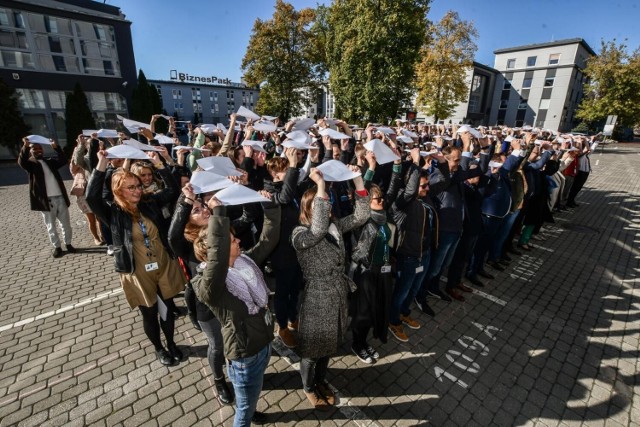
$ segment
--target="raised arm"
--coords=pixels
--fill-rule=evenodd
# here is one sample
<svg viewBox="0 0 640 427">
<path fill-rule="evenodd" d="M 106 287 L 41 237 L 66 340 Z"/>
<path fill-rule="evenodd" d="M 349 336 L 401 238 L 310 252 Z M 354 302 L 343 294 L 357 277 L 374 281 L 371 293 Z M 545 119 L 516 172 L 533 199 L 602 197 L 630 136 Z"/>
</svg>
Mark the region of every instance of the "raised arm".
<svg viewBox="0 0 640 427">
<path fill-rule="evenodd" d="M 271 202 L 269 203 L 263 203 L 264 219 L 262 231 L 258 241 L 255 246 L 254 246 L 245 253 L 258 265 L 261 265 L 276 247 L 279 241 L 280 236 L 281 216 L 281 206 Z M 264 195 L 267 192 L 260 192 Z"/>
<path fill-rule="evenodd" d="M 230 221 L 223 206 L 218 206 L 213 209 L 213 212 L 209 219 L 208 227 L 207 246 L 207 263 L 203 273 L 203 278 L 194 289 L 199 300 L 210 306 L 219 306 L 225 302 L 220 296 L 223 295 L 226 289 L 226 279 L 229 266 L 230 242 Z"/>
<path fill-rule="evenodd" d="M 97 153 L 98 161 L 96 168 L 93 172 L 87 186 L 86 193 L 86 201 L 94 214 L 108 227 L 110 227 L 111 221 L 111 210 L 109 206 L 102 196 L 105 179 L 105 171 L 108 163 L 104 150 Z"/>
<path fill-rule="evenodd" d="M 296 251 L 309 248 L 314 246 L 322 240 L 328 231 L 330 220 L 330 214 L 331 206 L 330 201 L 325 191 L 325 182 L 320 171 L 315 168 L 311 170 L 310 178 L 317 184 L 318 188 L 316 196 L 313 202 L 311 225 L 308 227 L 298 227 L 293 231 L 292 240 L 292 245 Z"/>
<path fill-rule="evenodd" d="M 236 119 L 236 114 L 232 112 L 229 127 L 221 148 L 218 155 L 222 156 L 226 156 L 228 152 L 231 147 L 234 140 L 235 129 Z"/>
<path fill-rule="evenodd" d="M 368 191 L 365 189 L 362 177 L 360 175 L 352 179 L 355 187 L 355 210 L 352 214 L 338 220 L 337 223 L 338 228 L 343 234 L 355 228 L 362 226 L 370 217 L 370 199 Z M 359 170 L 357 166 L 353 165 L 349 167 L 355 170 Z"/>
</svg>

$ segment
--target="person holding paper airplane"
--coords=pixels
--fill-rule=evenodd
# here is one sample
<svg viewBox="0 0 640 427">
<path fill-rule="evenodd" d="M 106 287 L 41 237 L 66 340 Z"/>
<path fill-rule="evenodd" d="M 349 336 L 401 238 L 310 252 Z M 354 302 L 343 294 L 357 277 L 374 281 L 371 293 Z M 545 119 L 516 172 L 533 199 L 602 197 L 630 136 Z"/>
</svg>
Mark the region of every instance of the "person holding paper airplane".
<svg viewBox="0 0 640 427">
<path fill-rule="evenodd" d="M 64 243 L 68 253 L 77 252 L 72 244 L 72 231 L 68 209 L 70 201 L 58 170 L 69 162 L 62 149 L 56 142 L 37 135 L 32 135 L 23 139 L 23 144 L 18 159 L 18 165 L 29 174 L 29 193 L 31 210 L 42 212 L 44 222 L 47 229 L 50 241 L 54 248 L 52 254 L 55 259 L 62 256 L 61 242 L 56 227 L 57 221 L 61 225 Z M 50 145 L 56 153 L 57 157 L 44 157 L 44 152 L 41 144 Z"/>
<path fill-rule="evenodd" d="M 304 392 L 308 399 L 315 408 L 327 410 L 329 406 L 335 404 L 335 395 L 326 381 L 327 370 L 330 357 L 336 353 L 346 334 L 348 309 L 347 295 L 355 289 L 355 283 L 345 275 L 345 251 L 343 234 L 363 225 L 370 218 L 369 196 L 357 166 L 350 166 L 351 173 L 358 173 L 353 180 L 355 188 L 355 210 L 353 214 L 336 220 L 332 220 L 331 205 L 322 171 L 315 168 L 310 169 L 310 178 L 318 186 L 305 191 L 300 204 L 300 225 L 294 229 L 291 240 L 303 272 L 305 287 L 300 296 L 298 339 L 298 350 L 301 357 L 300 368 Z M 347 167 L 343 165 L 345 172 Z"/>
<path fill-rule="evenodd" d="M 101 150 L 98 154 L 98 163 L 88 184 L 86 199 L 91 209 L 111 230 L 113 240 L 115 269 L 119 274 L 125 296 L 131 308 L 139 308 L 142 317 L 144 330 L 150 342 L 154 345 L 157 357 L 160 363 L 167 366 L 174 366 L 184 358 L 174 340 L 175 305 L 172 298 L 184 290 L 185 278 L 168 244 L 168 224 L 163 217 L 161 209 L 164 204 L 173 202 L 178 197 L 178 188 L 170 172 L 160 159 L 157 152 L 148 153 L 153 165 L 163 179 L 164 189 L 151 195 L 143 195 L 143 186 L 139 177 L 130 172 L 120 169 L 113 173 L 111 182 L 114 201 L 111 205 L 103 199 L 102 194 L 108 160 L 106 151 Z M 160 329 L 164 333 L 167 349 L 161 344 Z"/>
</svg>

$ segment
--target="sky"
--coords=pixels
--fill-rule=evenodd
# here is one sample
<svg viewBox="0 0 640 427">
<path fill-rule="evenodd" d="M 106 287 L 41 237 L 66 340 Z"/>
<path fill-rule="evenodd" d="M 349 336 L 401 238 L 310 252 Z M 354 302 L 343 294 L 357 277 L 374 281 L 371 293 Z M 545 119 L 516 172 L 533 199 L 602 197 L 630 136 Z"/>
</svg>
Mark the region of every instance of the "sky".
<svg viewBox="0 0 640 427">
<path fill-rule="evenodd" d="M 276 0 L 182 0 L 178 1 L 160 0 L 103 0 L 108 4 L 119 7 L 132 23 L 132 35 L 137 67 L 143 70 L 148 79 L 169 79 L 170 69 L 194 75 L 214 76 L 240 82 L 242 75 L 241 64 L 256 18 L 266 20 L 271 18 Z M 462 0 L 433 0 L 428 17 L 431 21 L 440 20 L 448 10 L 456 10 L 463 20 L 472 21 L 478 31 L 476 61 L 492 67 L 494 63 L 493 51 L 497 49 L 571 38 L 583 38 L 595 51 L 599 53 L 601 40 L 625 41 L 630 50 L 640 47 L 640 30 L 636 19 L 640 16 L 640 0 Z M 328 1 L 308 0 L 288 0 L 297 9 L 330 3 Z"/>
</svg>

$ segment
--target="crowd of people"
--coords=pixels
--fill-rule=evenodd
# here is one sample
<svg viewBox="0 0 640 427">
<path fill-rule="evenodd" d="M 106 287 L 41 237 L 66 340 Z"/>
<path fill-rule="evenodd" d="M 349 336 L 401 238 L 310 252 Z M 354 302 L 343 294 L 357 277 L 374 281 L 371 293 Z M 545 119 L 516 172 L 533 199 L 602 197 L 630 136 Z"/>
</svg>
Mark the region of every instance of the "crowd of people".
<svg viewBox="0 0 640 427">
<path fill-rule="evenodd" d="M 118 138 L 102 138 L 96 130 L 78 136 L 69 167 L 74 177 L 72 190 L 96 245 L 107 245 L 129 306 L 140 310 L 143 328 L 162 365 L 173 366 L 185 359 L 174 340 L 174 322 L 180 312 L 173 299 L 183 292 L 192 326 L 206 334 L 209 360 L 219 401 L 236 405 L 235 426 L 264 422 L 264 414 L 255 411 L 274 336 L 301 356 L 300 371 L 303 391 L 314 408 L 328 410 L 337 400 L 326 379 L 330 360 L 349 339 L 352 351 L 362 363 L 373 364 L 381 355 L 371 342 L 410 341 L 410 332 L 423 326 L 411 309 L 434 316 L 429 299 L 465 301 L 465 294 L 484 286 L 523 252 L 535 250 L 529 240 L 542 237 L 543 224 L 553 221 L 553 214 L 578 206 L 576 199 L 590 173 L 589 153 L 597 146 L 598 137 L 562 134 L 544 129 L 417 124 L 398 120 L 393 127 L 370 123 L 364 129 L 331 118 L 292 120 L 281 127 L 277 118 L 260 117 L 246 110 L 231 115 L 229 126 L 190 125 L 187 144 L 178 140 L 173 117 L 166 134 L 154 133 L 159 114 L 148 124 L 123 120 L 133 139 L 121 132 Z M 55 257 L 63 255 L 55 223 L 60 221 L 66 250 L 73 253 L 68 208 L 70 201 L 58 170 L 68 163 L 64 153 L 56 143 L 34 135 L 26 137 L 17 163 L 29 173 L 31 208 L 42 212 Z M 240 192 L 251 189 L 259 197 L 250 202 L 231 202 L 218 191 Z M 51 144 L 56 156 L 45 158 L 42 144 Z M 265 275 L 273 278 L 275 292 L 271 292 Z M 224 364 L 233 388 L 225 379 Z"/>
</svg>

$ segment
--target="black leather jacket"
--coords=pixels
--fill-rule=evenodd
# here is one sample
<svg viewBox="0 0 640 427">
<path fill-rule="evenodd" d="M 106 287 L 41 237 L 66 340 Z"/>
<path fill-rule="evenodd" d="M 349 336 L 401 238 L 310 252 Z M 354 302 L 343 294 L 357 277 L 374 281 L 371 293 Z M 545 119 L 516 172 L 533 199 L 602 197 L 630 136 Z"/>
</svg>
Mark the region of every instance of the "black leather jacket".
<svg viewBox="0 0 640 427">
<path fill-rule="evenodd" d="M 95 215 L 110 228 L 113 240 L 115 268 L 116 272 L 133 273 L 135 269 L 133 254 L 133 246 L 132 233 L 133 221 L 131 215 L 120 208 L 116 203 L 108 204 L 102 197 L 102 191 L 105 179 L 105 173 L 95 169 L 87 186 L 86 200 Z M 179 189 L 173 178 L 169 169 L 165 168 L 158 171 L 165 185 L 164 189 L 152 195 L 144 197 L 138 204 L 138 208 L 141 214 L 153 222 L 158 230 L 162 243 L 170 255 L 174 257 L 168 242 L 167 234 L 169 225 L 162 215 L 161 207 L 167 203 L 171 203 L 176 199 Z"/>
</svg>

